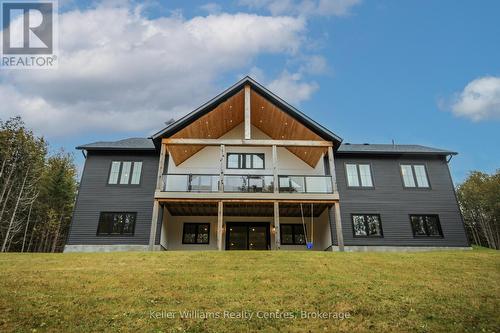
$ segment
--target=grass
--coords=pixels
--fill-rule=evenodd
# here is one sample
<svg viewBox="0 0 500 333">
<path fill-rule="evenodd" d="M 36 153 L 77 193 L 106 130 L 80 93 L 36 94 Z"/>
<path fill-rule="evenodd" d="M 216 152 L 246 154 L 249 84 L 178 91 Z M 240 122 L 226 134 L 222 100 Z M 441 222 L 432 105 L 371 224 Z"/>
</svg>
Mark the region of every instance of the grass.
<svg viewBox="0 0 500 333">
<path fill-rule="evenodd" d="M 140 253 L 50 254 L 0 254 L 0 332 L 27 332 L 64 331 L 85 332 L 108 331 L 181 332 L 330 332 L 334 331 L 347 332 L 384 331 L 391 332 L 499 332 L 500 325 L 500 252 L 476 248 L 467 252 L 387 253 L 269 252 L 174 252 Z M 178 311 L 197 310 L 199 314 L 224 315 L 223 311 L 253 313 L 252 319 L 181 319 Z M 301 311 L 331 313 L 332 317 L 345 315 L 350 318 L 300 319 Z M 295 319 L 280 318 L 276 319 L 256 318 L 270 313 L 295 316 Z M 172 319 L 166 318 L 170 312 L 176 316 Z"/>
</svg>

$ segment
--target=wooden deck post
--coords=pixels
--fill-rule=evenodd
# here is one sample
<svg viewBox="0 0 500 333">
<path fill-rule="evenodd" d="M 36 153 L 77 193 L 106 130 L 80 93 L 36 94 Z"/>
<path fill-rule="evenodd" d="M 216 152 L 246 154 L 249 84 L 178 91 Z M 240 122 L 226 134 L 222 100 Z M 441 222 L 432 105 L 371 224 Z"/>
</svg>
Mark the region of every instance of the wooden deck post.
<svg viewBox="0 0 500 333">
<path fill-rule="evenodd" d="M 278 193 L 279 191 L 279 186 L 278 167 L 277 148 L 276 144 L 275 146 L 274 144 L 272 147 L 272 155 L 273 179 L 273 191 L 274 193 Z"/>
<path fill-rule="evenodd" d="M 149 250 L 152 251 L 154 250 L 155 243 L 158 223 L 160 210 L 159 204 L 158 200 L 154 200 L 153 210 L 152 212 L 150 232 L 149 246 Z M 156 191 L 160 191 L 163 190 L 163 173 L 165 165 L 165 160 L 167 152 L 167 145 L 162 142 L 160 153 L 157 176 Z"/>
<path fill-rule="evenodd" d="M 278 250 L 280 249 L 281 245 L 280 235 L 279 206 L 279 202 L 275 201 L 274 204 L 274 217 L 275 237 L 275 249 Z"/>
<path fill-rule="evenodd" d="M 217 235 L 217 247 L 220 252 L 222 249 L 223 226 L 223 203 L 224 202 L 220 201 L 218 203 L 218 216 Z"/>
<path fill-rule="evenodd" d="M 244 139 L 246 140 L 250 140 L 251 138 L 251 118 L 250 91 L 250 87 L 251 86 L 247 85 L 244 88 L 244 125 L 245 133 Z"/>
<path fill-rule="evenodd" d="M 220 145 L 220 168 L 219 187 L 219 192 L 224 192 L 224 182 L 225 162 L 225 145 Z"/>
<path fill-rule="evenodd" d="M 338 202 L 334 203 L 335 209 L 335 219 L 336 229 L 337 239 L 339 251 L 344 251 L 344 244 L 342 226 L 340 208 L 340 206 Z"/>
<path fill-rule="evenodd" d="M 162 178 L 165 165 L 165 161 L 167 150 L 166 152 L 167 148 L 166 144 L 161 143 L 161 147 L 159 160 L 158 171 L 156 189 L 157 190 L 162 190 L 163 184 L 163 180 Z"/>
<path fill-rule="evenodd" d="M 149 243 L 149 250 L 153 252 L 154 248 L 156 236 L 157 227 L 159 215 L 159 202 L 158 200 L 154 200 L 151 225 Z"/>
<path fill-rule="evenodd" d="M 332 182 L 332 189 L 335 194 L 337 191 L 337 185 L 335 169 L 334 156 L 332 147 L 328 147 L 328 158 L 329 170 Z"/>
</svg>

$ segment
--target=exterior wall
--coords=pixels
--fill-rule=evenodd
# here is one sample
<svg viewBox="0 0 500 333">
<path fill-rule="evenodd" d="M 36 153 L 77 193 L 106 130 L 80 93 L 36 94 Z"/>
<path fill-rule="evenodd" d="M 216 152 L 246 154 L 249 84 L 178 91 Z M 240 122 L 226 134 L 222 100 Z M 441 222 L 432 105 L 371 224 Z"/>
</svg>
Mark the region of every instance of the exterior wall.
<svg viewBox="0 0 500 333">
<path fill-rule="evenodd" d="M 85 164 L 67 244 L 72 245 L 147 245 L 149 241 L 154 192 L 158 167 L 158 157 L 154 152 L 150 153 L 130 152 L 126 153 L 98 152 L 89 152 Z M 114 212 L 137 212 L 134 236 L 96 236 L 99 218 L 101 211 Z M 143 165 L 140 185 L 107 185 L 108 177 L 112 161 L 142 161 Z M 68 246 L 68 250 L 72 248 Z"/>
<path fill-rule="evenodd" d="M 220 148 L 215 146 L 210 146 L 203 149 L 176 167 L 172 158 L 169 159 L 168 168 L 168 173 L 177 174 L 219 174 L 220 170 Z M 323 159 L 320 159 L 315 168 L 311 167 L 285 148 L 278 146 L 278 174 L 289 175 L 324 175 L 324 168 Z M 245 169 L 241 170 L 235 169 L 225 169 L 226 175 L 237 174 L 252 174 L 273 175 L 272 162 L 272 147 L 242 147 L 226 146 L 226 153 L 265 153 L 265 169 Z M 243 123 L 223 136 L 222 139 L 239 139 L 243 138 Z M 255 127 L 252 127 L 252 139 L 271 139 Z"/>
<path fill-rule="evenodd" d="M 337 155 L 335 159 L 337 180 L 340 198 L 340 204 L 344 242 L 346 246 L 420 246 L 449 247 L 465 247 L 469 245 L 456 199 L 453 185 L 446 160 L 442 157 L 416 157 L 412 158 L 386 157 L 365 157 L 343 156 Z M 354 238 L 353 233 L 351 213 L 380 214 L 384 238 Z M 444 237 L 440 238 L 414 238 L 409 218 L 409 214 L 438 214 Z M 399 166 L 405 163 L 426 164 L 431 189 L 404 189 Z M 347 187 L 346 178 L 345 163 L 370 163 L 374 185 L 374 189 L 353 189 Z"/>
<path fill-rule="evenodd" d="M 163 223 L 161 231 L 161 245 L 168 250 L 217 250 L 217 216 L 171 216 L 165 208 Z M 182 244 L 183 223 L 190 223 L 188 222 L 210 223 L 210 237 L 209 244 Z M 328 222 L 327 209 L 320 216 L 314 219 L 314 223 L 313 250 L 322 251 L 328 248 L 331 244 L 331 235 Z M 270 235 L 271 249 L 275 249 L 275 234 L 272 230 L 274 223 L 273 217 L 243 217 L 228 216 L 224 218 L 223 249 L 225 249 L 225 227 L 227 222 L 266 222 L 270 224 L 271 231 Z M 287 217 L 280 217 L 280 224 L 286 224 L 291 223 L 302 224 L 301 218 Z M 305 245 L 282 245 L 281 250 L 306 250 Z M 311 231 L 311 224 L 310 217 L 305 217 L 307 233 Z"/>
</svg>

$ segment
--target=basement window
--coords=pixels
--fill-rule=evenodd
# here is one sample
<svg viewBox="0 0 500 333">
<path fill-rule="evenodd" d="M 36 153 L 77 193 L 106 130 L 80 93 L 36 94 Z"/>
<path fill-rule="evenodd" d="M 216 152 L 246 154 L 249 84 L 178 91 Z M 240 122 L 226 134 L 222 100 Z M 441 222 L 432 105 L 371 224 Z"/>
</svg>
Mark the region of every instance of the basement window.
<svg viewBox="0 0 500 333">
<path fill-rule="evenodd" d="M 264 161 L 265 155 L 261 153 L 227 153 L 227 169 L 264 169 L 265 165 Z"/>
<path fill-rule="evenodd" d="M 280 227 L 281 245 L 305 245 L 306 243 L 304 232 L 304 226 L 301 224 L 281 224 Z"/>
<path fill-rule="evenodd" d="M 122 235 L 133 236 L 134 234 L 136 218 L 137 213 L 133 212 L 101 212 L 97 231 L 97 236 L 118 236 Z"/>
<path fill-rule="evenodd" d="M 410 215 L 410 219 L 412 227 L 414 237 L 443 237 L 443 235 L 438 215 Z"/>
<path fill-rule="evenodd" d="M 182 244 L 209 244 L 210 227 L 210 223 L 184 223 L 183 228 L 183 233 Z"/>
<path fill-rule="evenodd" d="M 376 214 L 352 214 L 353 233 L 354 237 L 383 237 L 383 234 L 380 215 Z"/>
<path fill-rule="evenodd" d="M 108 184 L 113 185 L 139 185 L 141 177 L 142 169 L 142 161 L 112 161 L 108 179 Z"/>
</svg>

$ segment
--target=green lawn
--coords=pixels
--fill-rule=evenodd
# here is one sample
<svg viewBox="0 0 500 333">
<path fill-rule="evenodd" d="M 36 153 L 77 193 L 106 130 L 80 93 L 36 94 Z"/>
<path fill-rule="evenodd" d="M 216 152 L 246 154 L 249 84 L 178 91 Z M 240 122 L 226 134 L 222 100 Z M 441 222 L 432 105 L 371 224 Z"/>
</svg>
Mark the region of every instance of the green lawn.
<svg viewBox="0 0 500 333">
<path fill-rule="evenodd" d="M 116 331 L 187 332 L 244 332 L 248 331 L 283 332 L 382 331 L 407 332 L 500 332 L 500 251 L 476 249 L 468 252 L 386 253 L 267 252 L 185 252 L 66 254 L 0 254 L 0 332 L 21 331 L 78 331 L 83 332 Z M 198 311 L 199 315 L 215 316 L 219 314 L 222 318 L 181 319 L 179 311 Z M 302 310 L 312 317 L 316 312 L 329 313 L 331 318 L 301 318 Z M 224 318 L 242 312 L 253 315 L 252 319 Z M 267 319 L 263 316 L 282 316 L 277 319 Z"/>
</svg>

